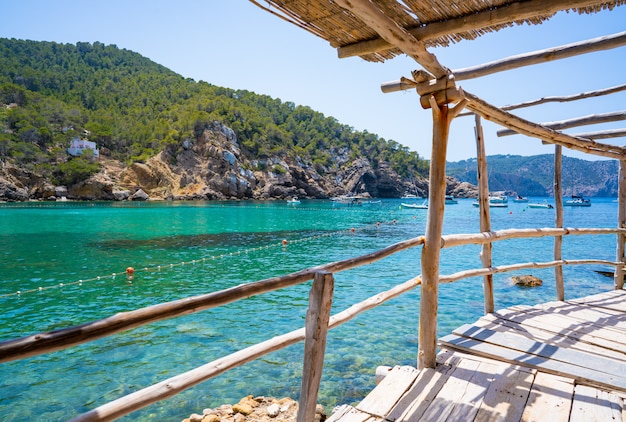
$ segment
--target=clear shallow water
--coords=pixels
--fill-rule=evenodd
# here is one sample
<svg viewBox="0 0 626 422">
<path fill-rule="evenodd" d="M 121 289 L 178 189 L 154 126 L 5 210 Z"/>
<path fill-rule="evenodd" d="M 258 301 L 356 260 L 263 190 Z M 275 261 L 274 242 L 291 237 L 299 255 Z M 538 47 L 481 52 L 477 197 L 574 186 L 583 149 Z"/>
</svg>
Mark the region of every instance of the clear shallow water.
<svg viewBox="0 0 626 422">
<path fill-rule="evenodd" d="M 0 204 L 0 336 L 2 340 L 79 324 L 125 311 L 296 271 L 304 268 L 368 253 L 424 233 L 426 211 L 399 209 L 400 200 L 387 200 L 377 207 L 333 207 L 329 201 L 304 201 L 296 207 L 282 202 L 80 203 Z M 303 326 L 310 283 L 305 284 L 203 312 L 143 327 L 67 350 L 0 365 L 0 419 L 7 421 L 34 420 L 52 421 L 65 420 L 112 400 L 216 359 L 237 350 Z M 330 410 L 337 404 L 358 402 L 374 385 L 374 372 L 377 365 L 416 364 L 419 293 L 418 289 L 366 313 L 330 332 L 319 400 Z M 303 344 L 296 344 L 201 384 L 177 396 L 130 415 L 123 420 L 181 420 L 192 412 L 237 401 L 246 394 L 299 397 Z M 421 273 L 419 247 L 364 267 L 336 274 L 334 313 Z M 439 335 L 445 335 L 461 324 L 472 322 L 483 314 L 482 278 L 473 278 L 440 287 Z M 496 308 L 555 300 L 553 270 L 536 270 L 531 273 L 545 280 L 542 287 L 527 290 L 511 286 L 509 273 L 494 276 Z M 552 260 L 553 238 L 501 242 L 494 245 L 494 265 Z M 508 208 L 492 210 L 492 228 L 554 227 L 554 210 L 528 209 L 525 204 L 510 203 Z M 591 208 L 565 208 L 565 227 L 615 227 L 617 220 L 617 204 L 608 199 L 595 199 Z M 597 274 L 592 266 L 565 267 L 566 297 L 582 296 L 612 289 L 612 279 Z M 591 248 L 588 237 L 565 236 L 563 258 L 615 259 L 615 235 L 594 238 Z M 469 200 L 459 200 L 459 204 L 446 207 L 444 233 L 478 232 L 478 211 Z M 442 250 L 442 275 L 480 266 L 478 246 Z M 137 271 L 129 284 L 123 270 L 130 265 Z"/>
</svg>

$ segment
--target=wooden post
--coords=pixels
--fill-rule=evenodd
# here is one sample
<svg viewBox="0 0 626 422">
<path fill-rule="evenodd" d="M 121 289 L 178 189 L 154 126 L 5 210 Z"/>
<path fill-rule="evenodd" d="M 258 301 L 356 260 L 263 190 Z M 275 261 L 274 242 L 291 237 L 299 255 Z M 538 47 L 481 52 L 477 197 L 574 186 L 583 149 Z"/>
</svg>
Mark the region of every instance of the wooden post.
<svg viewBox="0 0 626 422">
<path fill-rule="evenodd" d="M 334 287 L 334 279 L 332 273 L 322 272 L 315 273 L 313 284 L 309 294 L 309 306 L 306 314 L 304 360 L 301 393 L 297 418 L 297 422 L 308 422 L 314 420 L 323 367 L 326 344 Z"/>
<path fill-rule="evenodd" d="M 618 189 L 618 228 L 626 228 L 626 161 L 620 160 L 619 184 Z M 626 263 L 625 252 L 625 248 L 626 236 L 622 233 L 617 234 L 617 262 Z M 624 285 L 624 272 L 623 267 L 616 267 L 614 281 L 615 289 L 623 289 Z"/>
<path fill-rule="evenodd" d="M 421 253 L 422 283 L 420 305 L 420 314 L 418 344 L 418 368 L 434 368 L 436 364 L 437 322 L 439 265 L 446 188 L 446 156 L 450 122 L 465 106 L 467 100 L 462 100 L 451 110 L 447 104 L 438 105 L 434 95 L 430 96 L 430 104 L 432 109 L 433 123 L 432 148 L 429 181 L 429 201 L 425 237 L 425 243 Z"/>
<path fill-rule="evenodd" d="M 555 145 L 554 166 L 554 193 L 556 209 L 555 216 L 555 228 L 563 228 L 562 176 L 562 145 Z M 555 278 L 556 284 L 557 300 L 564 301 L 564 284 L 563 269 L 560 265 L 555 268 Z M 554 239 L 554 260 L 562 260 L 562 236 L 556 236 Z"/>
<path fill-rule="evenodd" d="M 480 228 L 481 232 L 491 232 L 489 198 L 488 173 L 488 168 L 485 150 L 484 139 L 480 116 L 476 113 L 475 118 L 475 132 L 477 152 L 477 175 L 479 191 L 480 219 Z M 489 274 L 484 277 L 484 283 L 483 287 L 484 293 L 484 306 L 486 314 L 494 312 L 493 279 L 493 275 Z M 490 268 L 492 265 L 492 242 L 483 244 L 481 251 L 481 261 L 484 268 Z"/>
</svg>

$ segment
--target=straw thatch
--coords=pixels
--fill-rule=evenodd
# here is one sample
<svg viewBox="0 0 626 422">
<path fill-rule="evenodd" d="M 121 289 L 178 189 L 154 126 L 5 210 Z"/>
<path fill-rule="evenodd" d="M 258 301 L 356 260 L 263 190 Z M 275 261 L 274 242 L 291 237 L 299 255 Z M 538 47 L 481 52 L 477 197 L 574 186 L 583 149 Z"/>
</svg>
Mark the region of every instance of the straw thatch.
<svg viewBox="0 0 626 422">
<path fill-rule="evenodd" d="M 512 25 L 539 24 L 553 16 L 557 11 L 571 11 L 582 14 L 593 13 L 625 4 L 626 0 L 600 1 L 578 0 L 531 0 L 521 1 L 499 0 L 458 0 L 454 1 L 434 0 L 370 0 L 371 5 L 386 17 L 424 43 L 424 47 L 443 46 L 463 40 L 475 39 L 485 33 L 493 32 Z M 353 5 L 359 1 L 317 0 L 250 0 L 255 4 L 287 20 L 328 41 L 333 47 L 338 48 L 340 57 L 357 55 L 368 61 L 381 62 L 404 53 L 401 49 L 383 40 L 373 28 L 350 11 L 350 7 L 340 7 L 341 3 Z"/>
</svg>

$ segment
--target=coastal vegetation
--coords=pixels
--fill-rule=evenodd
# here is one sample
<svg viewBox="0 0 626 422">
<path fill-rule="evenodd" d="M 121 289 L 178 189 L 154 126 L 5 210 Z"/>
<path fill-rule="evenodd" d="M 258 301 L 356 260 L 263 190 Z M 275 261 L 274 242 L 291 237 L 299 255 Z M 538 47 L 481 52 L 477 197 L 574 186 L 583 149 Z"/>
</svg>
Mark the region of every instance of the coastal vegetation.
<svg viewBox="0 0 626 422">
<path fill-rule="evenodd" d="M 409 178 L 413 174 L 428 177 L 428 162 L 405 146 L 372 133 L 358 131 L 306 106 L 244 90 L 216 86 L 208 82 L 186 78 L 134 52 L 98 42 L 79 42 L 75 45 L 0 38 L 0 158 L 59 183 L 71 182 L 97 172 L 100 167 L 79 160 L 69 165 L 66 150 L 71 139 L 79 137 L 96 143 L 102 155 L 125 163 L 142 162 L 168 148 L 175 148 L 186 140 L 198 139 L 207 127 L 217 122 L 231 128 L 236 134 L 244 156 L 251 158 L 284 157 L 297 158 L 311 164 L 322 175 L 337 164 L 336 155 L 342 155 L 351 160 L 366 156 L 374 168 L 384 161 L 402 177 Z"/>
</svg>

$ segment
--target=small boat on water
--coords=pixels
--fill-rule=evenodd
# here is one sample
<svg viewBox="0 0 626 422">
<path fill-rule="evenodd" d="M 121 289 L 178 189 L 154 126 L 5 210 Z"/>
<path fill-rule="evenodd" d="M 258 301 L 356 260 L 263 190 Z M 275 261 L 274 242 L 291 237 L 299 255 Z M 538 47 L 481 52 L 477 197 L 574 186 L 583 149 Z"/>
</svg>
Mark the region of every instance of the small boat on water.
<svg viewBox="0 0 626 422">
<path fill-rule="evenodd" d="M 526 203 L 530 201 L 527 199 L 529 198 L 518 195 L 513 199 L 513 202 L 520 203 Z"/>
<path fill-rule="evenodd" d="M 493 202 L 490 199 L 489 203 L 489 207 L 492 208 L 504 208 L 508 207 L 508 203 L 506 202 L 497 202 L 499 201 Z M 476 207 L 480 207 L 480 203 L 477 201 L 475 201 L 471 204 Z"/>
<path fill-rule="evenodd" d="M 555 208 L 550 204 L 546 202 L 548 201 L 544 201 L 543 203 L 529 203 L 528 206 L 530 208 L 536 208 L 551 209 Z"/>
<path fill-rule="evenodd" d="M 380 200 L 370 200 L 368 201 L 363 201 L 362 204 L 364 206 L 370 206 L 381 205 L 382 203 L 382 201 Z"/>
<path fill-rule="evenodd" d="M 581 207 L 587 207 L 591 206 L 591 202 L 590 199 L 582 197 L 583 196 L 572 195 L 570 200 L 565 200 L 563 204 L 564 206 Z"/>
<path fill-rule="evenodd" d="M 491 195 L 488 197 L 489 203 L 489 207 L 497 207 L 501 208 L 508 207 L 508 196 L 502 195 Z M 474 201 L 472 206 L 479 207 L 480 205 L 478 201 Z"/>
<path fill-rule="evenodd" d="M 417 195 L 409 193 L 407 193 L 400 198 L 405 200 L 408 199 L 422 199 Z"/>
<path fill-rule="evenodd" d="M 491 205 L 492 204 L 507 204 L 508 202 L 508 196 L 504 195 L 490 195 L 489 197 L 490 207 Z"/>
<path fill-rule="evenodd" d="M 403 208 L 414 209 L 428 209 L 428 205 L 427 201 L 425 201 L 421 204 L 407 203 L 401 203 L 401 207 Z"/>
<path fill-rule="evenodd" d="M 458 202 L 456 198 L 453 197 L 455 196 L 449 195 L 445 195 L 445 204 L 457 204 Z"/>
<path fill-rule="evenodd" d="M 365 197 L 358 195 L 343 195 L 341 196 L 332 198 L 333 206 L 347 205 L 350 206 L 362 206 L 364 202 Z"/>
<path fill-rule="evenodd" d="M 299 201 L 298 197 L 293 197 L 289 199 L 288 198 L 287 203 L 290 204 L 294 205 L 296 204 L 300 204 L 300 199 Z"/>
</svg>

